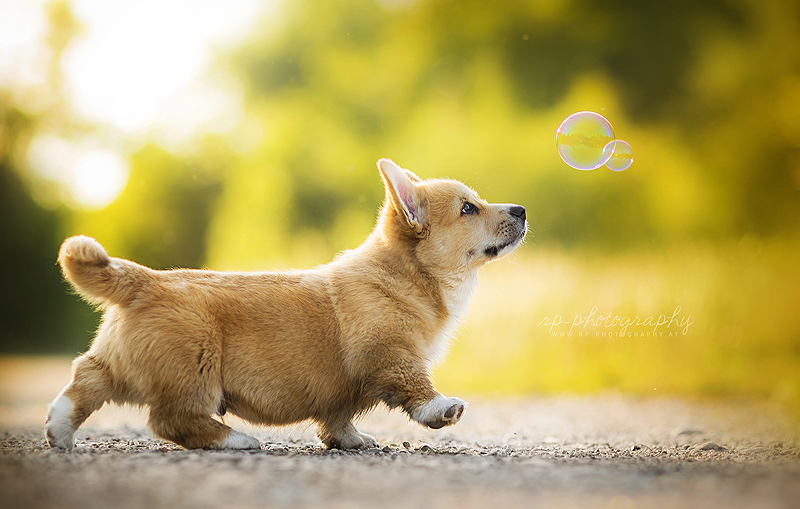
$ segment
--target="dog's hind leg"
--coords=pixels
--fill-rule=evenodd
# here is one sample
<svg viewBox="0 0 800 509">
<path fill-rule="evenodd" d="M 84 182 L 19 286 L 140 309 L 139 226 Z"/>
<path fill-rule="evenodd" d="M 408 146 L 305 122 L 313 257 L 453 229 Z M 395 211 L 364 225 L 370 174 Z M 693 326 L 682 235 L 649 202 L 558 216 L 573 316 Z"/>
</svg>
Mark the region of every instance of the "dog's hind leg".
<svg viewBox="0 0 800 509">
<path fill-rule="evenodd" d="M 89 353 L 77 358 L 73 363 L 73 373 L 72 380 L 51 403 L 48 408 L 48 414 L 44 429 L 47 441 L 51 447 L 68 450 L 74 449 L 74 432 L 91 414 L 112 398 L 112 381 L 109 373 L 102 363 Z"/>
<path fill-rule="evenodd" d="M 244 433 L 237 431 L 207 415 L 188 412 L 184 409 L 178 408 L 168 403 L 160 405 L 153 405 L 150 410 L 149 425 L 152 431 L 156 436 L 173 442 L 187 449 L 260 449 L 260 442 L 255 438 Z"/>
</svg>

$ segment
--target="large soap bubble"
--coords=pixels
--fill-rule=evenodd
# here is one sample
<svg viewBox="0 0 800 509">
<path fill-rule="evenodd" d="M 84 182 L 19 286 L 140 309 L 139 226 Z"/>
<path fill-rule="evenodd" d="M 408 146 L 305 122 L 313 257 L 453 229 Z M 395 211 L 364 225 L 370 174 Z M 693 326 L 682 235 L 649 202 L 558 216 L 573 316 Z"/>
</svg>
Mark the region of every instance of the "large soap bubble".
<svg viewBox="0 0 800 509">
<path fill-rule="evenodd" d="M 556 143 L 558 152 L 564 162 L 575 169 L 582 170 L 593 170 L 605 165 L 613 155 L 615 136 L 611 123 L 601 115 L 590 111 L 582 111 L 573 114 L 566 118 L 557 129 Z"/>
</svg>

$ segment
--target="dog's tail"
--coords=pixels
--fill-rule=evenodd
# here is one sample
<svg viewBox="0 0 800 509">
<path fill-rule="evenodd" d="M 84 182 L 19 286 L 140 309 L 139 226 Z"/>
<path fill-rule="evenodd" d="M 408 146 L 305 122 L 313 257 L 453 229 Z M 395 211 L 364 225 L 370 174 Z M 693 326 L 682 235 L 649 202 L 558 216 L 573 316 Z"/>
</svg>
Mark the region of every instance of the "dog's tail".
<svg viewBox="0 0 800 509">
<path fill-rule="evenodd" d="M 74 236 L 65 240 L 60 249 L 58 260 L 64 274 L 78 293 L 88 301 L 101 306 L 110 304 L 125 305 L 130 303 L 151 278 L 149 269 L 130 261 L 117 258 L 111 258 L 100 244 L 92 238 L 84 236 Z"/>
</svg>

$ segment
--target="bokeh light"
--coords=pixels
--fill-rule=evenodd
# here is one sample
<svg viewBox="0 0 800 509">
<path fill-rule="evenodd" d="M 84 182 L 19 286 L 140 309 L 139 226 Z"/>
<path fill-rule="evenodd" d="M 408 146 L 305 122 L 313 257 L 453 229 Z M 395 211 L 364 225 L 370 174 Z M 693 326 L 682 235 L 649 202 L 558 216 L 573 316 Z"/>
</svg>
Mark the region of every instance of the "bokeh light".
<svg viewBox="0 0 800 509">
<path fill-rule="evenodd" d="M 54 208 L 60 203 L 65 203 L 73 207 L 83 209 L 102 209 L 113 201 L 124 188 L 129 174 L 129 162 L 117 152 L 102 145 L 97 139 L 87 138 L 75 143 L 49 133 L 38 134 L 32 141 L 27 152 L 28 162 L 38 178 L 33 185 L 34 197 L 39 204 L 47 208 Z"/>
</svg>

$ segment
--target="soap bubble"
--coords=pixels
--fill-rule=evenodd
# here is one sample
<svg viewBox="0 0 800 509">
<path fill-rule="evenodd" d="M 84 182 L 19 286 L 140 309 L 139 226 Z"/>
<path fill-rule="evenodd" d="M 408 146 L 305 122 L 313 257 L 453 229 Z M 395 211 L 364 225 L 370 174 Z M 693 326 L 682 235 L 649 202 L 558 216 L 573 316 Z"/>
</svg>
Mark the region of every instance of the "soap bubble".
<svg viewBox="0 0 800 509">
<path fill-rule="evenodd" d="M 593 170 L 605 165 L 613 155 L 615 136 L 612 126 L 608 120 L 599 114 L 588 111 L 583 111 L 572 114 L 563 121 L 557 130 L 556 143 L 558 152 L 564 162 L 575 169 L 582 170 Z"/>
<path fill-rule="evenodd" d="M 617 140 L 611 143 L 614 145 L 613 149 L 613 153 L 606 163 L 606 166 L 613 171 L 622 171 L 630 167 L 633 161 L 633 157 L 630 145 L 626 142 L 622 140 Z"/>
</svg>

